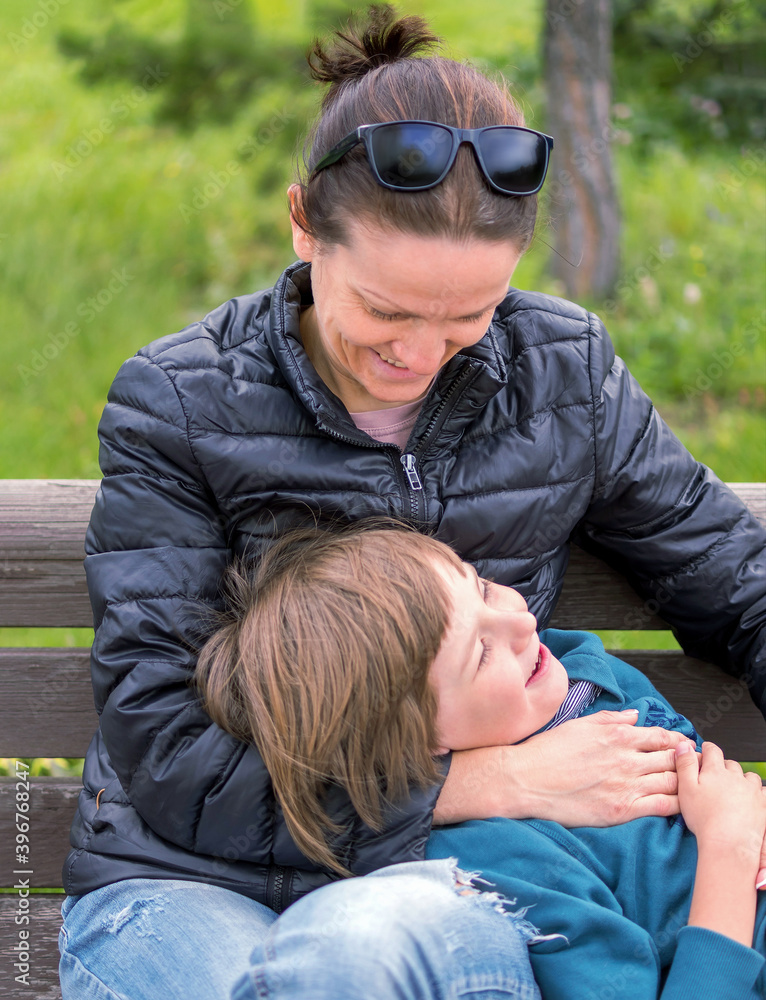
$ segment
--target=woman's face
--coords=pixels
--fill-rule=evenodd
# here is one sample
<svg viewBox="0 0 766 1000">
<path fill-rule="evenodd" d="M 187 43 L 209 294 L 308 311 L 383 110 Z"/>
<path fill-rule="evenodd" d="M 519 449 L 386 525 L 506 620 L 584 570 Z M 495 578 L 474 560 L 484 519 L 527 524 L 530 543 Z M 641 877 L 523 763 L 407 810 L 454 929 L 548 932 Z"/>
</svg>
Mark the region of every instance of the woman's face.
<svg viewBox="0 0 766 1000">
<path fill-rule="evenodd" d="M 520 256 L 510 244 L 482 242 L 457 243 L 445 238 L 433 238 L 368 229 L 357 221 L 349 225 L 351 245 L 321 249 L 293 222 L 294 250 L 301 259 L 311 261 L 314 304 L 301 315 L 301 334 L 305 348 L 320 376 L 352 413 L 398 406 L 423 397 L 440 368 L 461 349 L 478 342 L 485 335 L 496 307 L 503 299 Z"/>
<path fill-rule="evenodd" d="M 444 583 L 452 606 L 447 631 L 429 673 L 429 680 L 437 700 L 436 729 L 440 752 L 513 744 L 531 735 L 551 720 L 568 692 L 568 677 L 563 666 L 539 640 L 534 616 L 528 611 L 524 599 L 516 590 L 480 579 L 472 565 L 463 562 L 462 571 L 444 560 L 435 560 L 435 568 Z"/>
</svg>

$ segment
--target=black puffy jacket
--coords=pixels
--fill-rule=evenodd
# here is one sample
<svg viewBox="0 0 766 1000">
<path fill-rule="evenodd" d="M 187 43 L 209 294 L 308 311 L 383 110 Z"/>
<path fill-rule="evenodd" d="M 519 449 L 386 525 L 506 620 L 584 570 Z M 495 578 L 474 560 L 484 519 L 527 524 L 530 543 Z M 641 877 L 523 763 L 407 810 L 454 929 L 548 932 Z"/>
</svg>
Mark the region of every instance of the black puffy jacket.
<svg viewBox="0 0 766 1000">
<path fill-rule="evenodd" d="M 102 481 L 87 534 L 85 566 L 96 626 L 91 675 L 101 724 L 89 749 L 63 884 L 74 895 L 130 876 L 207 880 L 264 902 L 277 911 L 333 877 L 302 857 L 289 836 L 258 752 L 211 724 L 189 684 L 195 661 L 192 626 L 195 601 L 215 602 L 221 572 L 233 553 L 256 552 L 283 529 L 311 518 L 353 519 L 383 513 L 425 524 L 481 572 L 522 591 L 542 627 L 551 615 L 562 585 L 570 535 L 622 568 L 645 596 L 661 595 L 663 617 L 676 626 L 685 650 L 749 675 L 752 694 L 766 710 L 764 532 L 735 496 L 681 446 L 618 358 L 599 319 L 573 304 L 550 296 L 510 290 L 481 342 L 457 355 L 443 368 L 423 405 L 405 454 L 358 431 L 339 399 L 321 381 L 300 345 L 299 308 L 311 300 L 310 265 L 299 262 L 287 269 L 273 290 L 232 299 L 179 333 L 158 340 L 121 366 L 100 423 Z M 364 828 L 342 794 L 334 791 L 330 809 L 344 829 L 335 846 L 355 874 L 422 856 L 438 788 L 393 810 L 383 834 Z"/>
</svg>

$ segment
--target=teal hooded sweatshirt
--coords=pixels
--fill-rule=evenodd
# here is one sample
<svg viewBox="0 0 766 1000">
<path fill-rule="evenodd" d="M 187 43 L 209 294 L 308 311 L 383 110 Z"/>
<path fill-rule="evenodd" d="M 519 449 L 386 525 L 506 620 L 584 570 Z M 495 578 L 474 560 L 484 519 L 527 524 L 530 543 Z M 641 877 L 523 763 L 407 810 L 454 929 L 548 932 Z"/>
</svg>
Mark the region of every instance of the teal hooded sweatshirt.
<svg viewBox="0 0 766 1000">
<path fill-rule="evenodd" d="M 530 945 L 531 963 L 544 1000 L 750 1000 L 766 997 L 766 892 L 759 891 L 755 939 L 752 949 L 704 928 L 687 927 L 697 858 L 696 839 L 680 817 L 646 817 L 610 828 L 566 828 L 551 821 L 496 818 L 434 828 L 427 845 L 427 858 L 455 857 L 461 869 L 480 873 L 485 889 L 500 892 L 504 908 L 530 921 L 546 939 Z M 564 666 L 571 680 L 589 679 L 602 689 L 595 702 L 581 714 L 636 708 L 639 712 L 637 725 L 660 727 L 681 731 L 701 745 L 699 735 L 638 670 L 607 654 L 598 638 L 590 633 L 547 629 L 540 637 Z"/>
</svg>

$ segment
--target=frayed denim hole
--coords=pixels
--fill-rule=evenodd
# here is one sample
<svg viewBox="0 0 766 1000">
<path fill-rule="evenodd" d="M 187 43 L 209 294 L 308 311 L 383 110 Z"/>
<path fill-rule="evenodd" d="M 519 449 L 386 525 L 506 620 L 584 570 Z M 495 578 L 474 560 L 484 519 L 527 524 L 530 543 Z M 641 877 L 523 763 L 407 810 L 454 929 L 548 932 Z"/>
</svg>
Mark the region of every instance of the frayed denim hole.
<svg viewBox="0 0 766 1000">
<path fill-rule="evenodd" d="M 569 942 L 565 935 L 557 933 L 544 934 L 527 918 L 527 914 L 534 904 L 514 909 L 517 905 L 517 899 L 508 900 L 499 892 L 481 887 L 493 885 L 477 871 L 468 872 L 457 867 L 456 859 L 451 859 L 454 863 L 452 869 L 454 890 L 460 895 L 474 897 L 478 905 L 484 906 L 513 919 L 516 926 L 529 945 L 559 939 Z"/>
<path fill-rule="evenodd" d="M 102 920 L 101 929 L 107 934 L 117 934 L 130 923 L 138 938 L 154 937 L 161 942 L 162 936 L 155 931 L 151 925 L 151 917 L 153 913 L 164 912 L 165 897 L 161 895 L 152 897 L 137 899 L 117 913 L 106 917 Z"/>
</svg>

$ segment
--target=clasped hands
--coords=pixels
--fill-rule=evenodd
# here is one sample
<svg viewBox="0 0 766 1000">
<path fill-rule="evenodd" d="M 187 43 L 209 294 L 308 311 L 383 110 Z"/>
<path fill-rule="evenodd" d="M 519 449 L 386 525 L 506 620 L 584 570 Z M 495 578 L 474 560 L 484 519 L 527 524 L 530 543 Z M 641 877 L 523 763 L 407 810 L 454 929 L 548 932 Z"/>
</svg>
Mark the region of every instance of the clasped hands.
<svg viewBox="0 0 766 1000">
<path fill-rule="evenodd" d="M 433 822 L 438 825 L 499 816 L 518 819 L 533 818 L 555 821 L 567 827 L 593 826 L 600 827 L 613 826 L 644 816 L 674 816 L 679 810 L 675 749 L 689 739 L 681 733 L 656 727 L 636 727 L 637 710 L 603 711 L 575 719 L 513 746 L 498 746 L 453 752 L 449 773 L 437 801 Z M 765 839 L 757 882 L 766 878 L 766 843 Z"/>
</svg>

